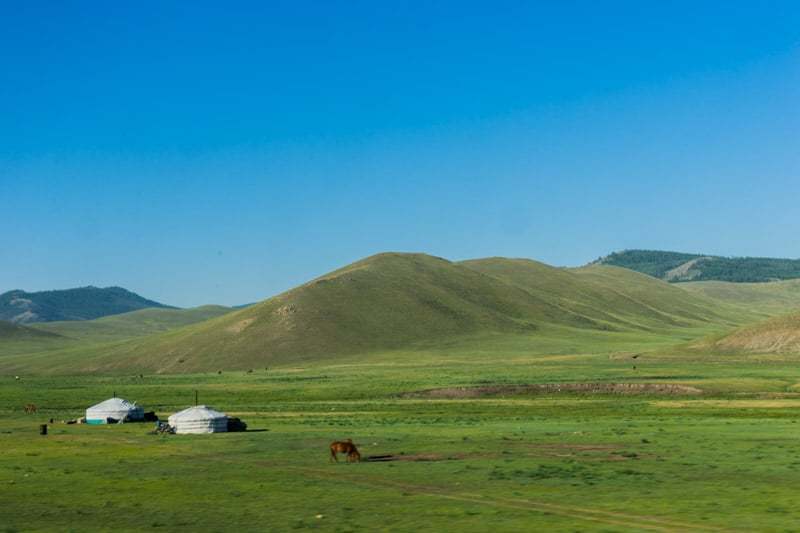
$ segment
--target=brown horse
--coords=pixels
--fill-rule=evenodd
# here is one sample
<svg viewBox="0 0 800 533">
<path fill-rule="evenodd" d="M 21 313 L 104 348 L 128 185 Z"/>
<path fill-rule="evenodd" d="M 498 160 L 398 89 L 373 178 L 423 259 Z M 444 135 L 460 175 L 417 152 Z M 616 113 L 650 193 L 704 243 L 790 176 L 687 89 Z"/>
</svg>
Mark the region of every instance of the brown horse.
<svg viewBox="0 0 800 533">
<path fill-rule="evenodd" d="M 37 413 L 37 408 L 35 404 L 29 403 L 31 404 L 26 404 L 24 407 L 24 412 L 27 414 L 33 414 Z"/>
<path fill-rule="evenodd" d="M 344 441 L 335 441 L 330 444 L 331 461 L 338 461 L 337 453 L 345 453 L 347 456 L 347 462 L 360 462 L 361 458 L 360 454 L 350 438 Z"/>
</svg>

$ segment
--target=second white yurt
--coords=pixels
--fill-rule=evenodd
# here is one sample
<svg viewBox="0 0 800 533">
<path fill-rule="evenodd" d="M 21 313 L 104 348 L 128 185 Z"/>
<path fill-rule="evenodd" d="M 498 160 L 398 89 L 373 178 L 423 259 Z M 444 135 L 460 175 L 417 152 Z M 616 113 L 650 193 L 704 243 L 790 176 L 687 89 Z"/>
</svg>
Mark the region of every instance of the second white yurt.
<svg viewBox="0 0 800 533">
<path fill-rule="evenodd" d="M 168 423 L 178 434 L 193 433 L 204 433 L 227 432 L 228 417 L 224 414 L 209 407 L 204 405 L 191 407 L 172 415 L 168 418 Z"/>
<path fill-rule="evenodd" d="M 86 409 L 86 424 L 107 424 L 110 418 L 113 421 L 141 421 L 144 417 L 143 408 L 124 399 L 115 397 L 104 401 Z"/>
</svg>

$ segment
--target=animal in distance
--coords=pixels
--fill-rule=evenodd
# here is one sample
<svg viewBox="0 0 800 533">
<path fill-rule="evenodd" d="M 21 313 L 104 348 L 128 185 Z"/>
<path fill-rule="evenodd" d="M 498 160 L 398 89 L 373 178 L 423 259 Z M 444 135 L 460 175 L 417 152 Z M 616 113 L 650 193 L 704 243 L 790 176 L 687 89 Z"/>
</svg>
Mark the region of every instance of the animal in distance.
<svg viewBox="0 0 800 533">
<path fill-rule="evenodd" d="M 335 441 L 330 444 L 331 462 L 338 462 L 338 453 L 346 454 L 347 462 L 360 462 L 361 456 L 351 439 L 348 439 L 344 441 Z"/>
</svg>

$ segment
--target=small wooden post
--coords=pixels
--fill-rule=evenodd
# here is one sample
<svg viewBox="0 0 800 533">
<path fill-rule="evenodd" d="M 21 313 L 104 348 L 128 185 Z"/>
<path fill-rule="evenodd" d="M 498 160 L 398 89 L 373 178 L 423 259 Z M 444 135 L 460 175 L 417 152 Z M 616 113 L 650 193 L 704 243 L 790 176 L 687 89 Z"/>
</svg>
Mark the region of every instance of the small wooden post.
<svg viewBox="0 0 800 533">
<path fill-rule="evenodd" d="M 47 432 L 48 428 L 47 424 L 41 424 L 40 427 L 40 435 L 47 435 Z"/>
</svg>

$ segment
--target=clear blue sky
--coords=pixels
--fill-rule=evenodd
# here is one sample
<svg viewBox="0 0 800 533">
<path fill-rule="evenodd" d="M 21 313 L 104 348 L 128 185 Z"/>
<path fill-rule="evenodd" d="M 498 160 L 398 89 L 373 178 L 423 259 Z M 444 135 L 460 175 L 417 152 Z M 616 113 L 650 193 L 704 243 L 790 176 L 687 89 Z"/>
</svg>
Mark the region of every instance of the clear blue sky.
<svg viewBox="0 0 800 533">
<path fill-rule="evenodd" d="M 453 259 L 498 255 L 536 258 L 556 265 L 577 265 L 622 248 L 655 248 L 729 255 L 800 256 L 800 2 L 723 2 L 348 2 L 3 2 L 0 17 L 0 290 L 119 285 L 170 304 L 243 303 L 261 299 L 359 258 L 381 251 L 421 251 Z"/>
</svg>

